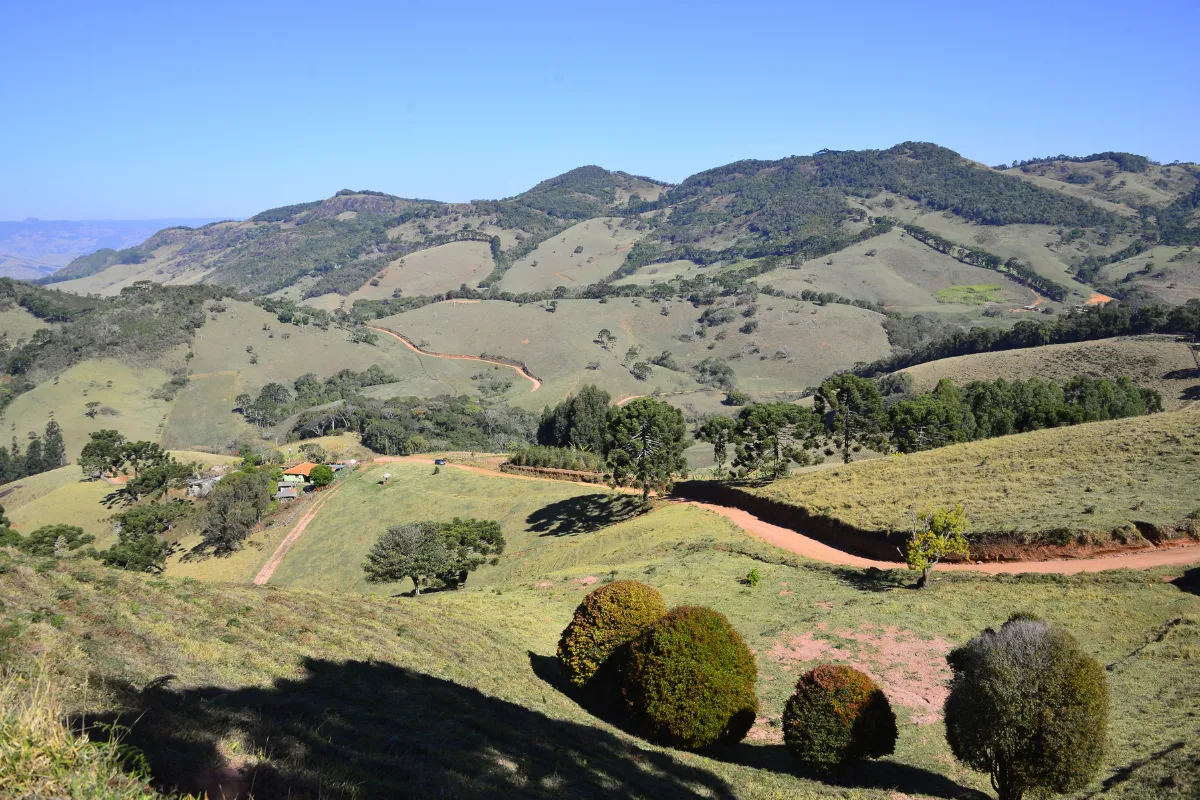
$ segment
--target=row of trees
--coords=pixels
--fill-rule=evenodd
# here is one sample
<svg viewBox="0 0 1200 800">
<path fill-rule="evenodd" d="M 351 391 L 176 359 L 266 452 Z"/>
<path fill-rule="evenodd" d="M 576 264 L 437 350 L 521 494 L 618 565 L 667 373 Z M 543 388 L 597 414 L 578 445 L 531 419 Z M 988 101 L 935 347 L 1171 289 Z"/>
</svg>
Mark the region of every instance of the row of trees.
<svg viewBox="0 0 1200 800">
<path fill-rule="evenodd" d="M 1081 375 L 1063 384 L 1037 378 L 1026 381 L 974 381 L 961 388 L 948 379 L 941 380 L 934 391 L 888 404 L 878 382 L 845 373 L 826 380 L 816 391 L 812 409 L 784 402 L 748 405 L 734 418 L 713 416 L 698 427 L 696 437 L 713 445 L 718 475 L 722 475 L 732 449 L 732 466 L 742 478 L 757 475 L 773 478 L 786 474 L 791 464 L 812 464 L 814 450 L 825 446 L 827 455 L 840 450 L 845 461 L 863 447 L 878 451 L 896 450 L 908 453 L 956 443 L 1073 424 L 1142 415 L 1163 410 L 1161 396 L 1154 390 L 1139 388 L 1124 376 L 1113 381 Z"/>
<path fill-rule="evenodd" d="M 1066 298 L 1068 291 L 1066 287 L 1039 274 L 1031 267 L 1012 257 L 1006 260 L 997 255 L 978 247 L 959 244 L 915 224 L 906 224 L 903 229 L 915 239 L 938 251 L 948 255 L 964 263 L 1005 274 L 1017 282 L 1060 302 Z"/>
<path fill-rule="evenodd" d="M 6 483 L 61 467 L 66 465 L 65 445 L 62 430 L 57 421 L 50 419 L 41 437 L 31 431 L 24 453 L 16 436 L 12 439 L 11 449 L 0 446 L 0 483 Z"/>
<path fill-rule="evenodd" d="M 322 381 L 313 373 L 306 373 L 292 382 L 291 388 L 277 382 L 270 382 L 263 386 L 256 397 L 244 392 L 235 399 L 236 407 L 248 421 L 261 427 L 268 427 L 276 424 L 292 414 L 316 406 L 333 402 L 357 395 L 363 388 L 394 382 L 398 379 L 375 364 L 360 372 L 344 369 Z"/>
</svg>

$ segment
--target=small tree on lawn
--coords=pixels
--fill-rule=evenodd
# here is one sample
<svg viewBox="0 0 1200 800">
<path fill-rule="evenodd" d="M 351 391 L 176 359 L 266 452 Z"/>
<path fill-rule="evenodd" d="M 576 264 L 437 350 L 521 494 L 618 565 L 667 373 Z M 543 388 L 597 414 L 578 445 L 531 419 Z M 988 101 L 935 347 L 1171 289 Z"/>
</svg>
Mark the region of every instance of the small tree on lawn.
<svg viewBox="0 0 1200 800">
<path fill-rule="evenodd" d="M 713 416 L 706 420 L 698 429 L 695 438 L 713 445 L 717 478 L 724 478 L 728 446 L 736 437 L 737 426 L 734 420 L 728 417 L 720 416 Z"/>
<path fill-rule="evenodd" d="M 454 563 L 454 555 L 442 533 L 442 524 L 435 522 L 425 521 L 389 527 L 368 553 L 362 565 L 368 581 L 374 583 L 398 582 L 410 577 L 414 585 L 414 595 L 420 595 L 421 584 L 450 571 Z"/>
<path fill-rule="evenodd" d="M 607 429 L 608 463 L 612 469 L 614 481 L 618 484 L 632 483 L 643 490 L 643 499 L 647 500 L 651 489 L 664 490 L 671 485 L 675 477 L 686 473 L 687 463 L 683 454 L 687 444 L 688 435 L 682 413 L 665 402 L 652 398 L 639 398 L 611 411 Z"/>
<path fill-rule="evenodd" d="M 937 507 L 919 512 L 907 545 L 906 558 L 909 569 L 922 572 L 916 588 L 922 588 L 928 585 L 933 570 L 941 559 L 953 556 L 965 558 L 969 556 L 969 543 L 965 535 L 969 521 L 961 504 L 956 504 L 953 508 Z"/>
<path fill-rule="evenodd" d="M 1105 668 L 1095 659 L 1083 651 L 1069 633 L 1027 616 L 1011 618 L 998 632 L 989 629 L 946 656 L 953 673 L 945 709 L 947 740 L 955 757 L 969 767 L 988 773 L 1000 800 L 1022 800 L 1026 795 L 1040 797 L 1082 789 L 1101 768 L 1106 747 L 1109 697 Z"/>
<path fill-rule="evenodd" d="M 329 485 L 334 479 L 334 473 L 331 467 L 320 463 L 311 470 L 309 478 L 312 484 L 317 487 L 323 487 Z"/>
</svg>

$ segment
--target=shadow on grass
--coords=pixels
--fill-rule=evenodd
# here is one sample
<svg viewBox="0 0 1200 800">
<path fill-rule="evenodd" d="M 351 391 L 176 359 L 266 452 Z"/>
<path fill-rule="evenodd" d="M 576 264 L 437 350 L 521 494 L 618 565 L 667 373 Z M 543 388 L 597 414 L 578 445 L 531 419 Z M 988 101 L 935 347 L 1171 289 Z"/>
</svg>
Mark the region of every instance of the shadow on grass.
<svg viewBox="0 0 1200 800">
<path fill-rule="evenodd" d="M 885 760 L 862 762 L 841 773 L 824 773 L 808 769 L 799 764 L 784 745 L 743 743 L 717 746 L 700 751 L 701 755 L 724 763 L 789 775 L 827 785 L 850 789 L 874 789 L 953 800 L 984 800 L 988 795 L 960 785 L 940 774 L 909 765 Z M 599 695 L 576 688 L 567 681 L 556 658 L 536 654 L 531 651 L 529 657 L 533 673 L 549 686 L 568 697 L 594 716 L 631 733 L 632 726 L 623 706 L 616 694 Z"/>
<path fill-rule="evenodd" d="M 635 518 L 647 510 L 639 498 L 623 494 L 597 493 L 568 498 L 548 505 L 530 514 L 526 520 L 530 530 L 542 536 L 567 536 L 594 532 L 609 526 Z"/>
<path fill-rule="evenodd" d="M 293 798 L 456 797 L 735 797 L 732 788 L 720 777 L 661 752 L 650 751 L 596 727 L 552 719 L 530 709 L 445 680 L 385 663 L 308 659 L 298 679 L 279 679 L 271 687 L 169 689 L 162 680 L 140 691 L 120 686 L 127 710 L 119 719 L 87 717 L 95 736 L 104 736 L 105 726 L 117 721 L 131 726 L 123 741 L 144 751 L 155 783 L 166 790 L 209 793 L 213 797 Z M 238 771 L 217 749 L 221 740 L 239 742 L 238 752 L 251 756 Z"/>
<path fill-rule="evenodd" d="M 829 572 L 841 583 L 861 591 L 874 592 L 885 592 L 897 590 L 914 589 L 915 585 L 913 574 L 901 569 L 889 570 L 884 570 L 874 567 L 869 567 L 865 569 L 845 567 L 832 567 Z"/>
<path fill-rule="evenodd" d="M 1200 385 L 1188 387 L 1180 393 L 1180 401 L 1193 401 L 1200 400 Z"/>
<path fill-rule="evenodd" d="M 1196 567 L 1186 571 L 1180 576 L 1171 581 L 1172 584 L 1182 590 L 1193 594 L 1200 595 L 1200 567 Z"/>
</svg>

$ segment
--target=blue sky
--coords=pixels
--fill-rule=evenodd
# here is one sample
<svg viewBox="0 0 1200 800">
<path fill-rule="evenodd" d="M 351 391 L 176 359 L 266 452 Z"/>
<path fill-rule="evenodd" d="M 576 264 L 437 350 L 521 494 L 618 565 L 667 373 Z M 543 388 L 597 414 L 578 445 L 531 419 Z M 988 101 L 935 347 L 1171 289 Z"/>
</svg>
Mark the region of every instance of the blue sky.
<svg viewBox="0 0 1200 800">
<path fill-rule="evenodd" d="M 935 141 L 988 164 L 1047 154 L 1129 150 L 1160 160 L 1200 160 L 1200 75 L 1195 60 L 1198 3 L 832 3 L 402 3 L 18 3 L 5 2 L 0 48 L 0 219 L 51 219 L 243 216 L 277 205 L 322 198 L 345 186 L 454 201 L 509 196 L 575 166 L 592 163 L 671 181 L 733 160 L 885 146 L 909 139 Z"/>
</svg>

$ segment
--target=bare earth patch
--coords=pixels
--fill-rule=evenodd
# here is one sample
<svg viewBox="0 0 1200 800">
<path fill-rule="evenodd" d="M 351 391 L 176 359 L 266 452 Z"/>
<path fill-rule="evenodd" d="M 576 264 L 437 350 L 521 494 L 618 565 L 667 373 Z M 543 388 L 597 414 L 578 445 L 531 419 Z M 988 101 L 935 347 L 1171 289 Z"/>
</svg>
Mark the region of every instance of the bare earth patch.
<svg viewBox="0 0 1200 800">
<path fill-rule="evenodd" d="M 831 661 L 845 663 L 869 675 L 881 685 L 892 703 L 913 710 L 913 722 L 924 724 L 938 721 L 948 692 L 947 683 L 951 674 L 944 658 L 951 645 L 943 638 L 923 639 L 914 632 L 891 626 L 880 626 L 864 623 L 855 630 L 839 630 L 831 632 L 831 638 L 820 638 L 811 631 L 778 642 L 765 654 L 768 659 L 783 666 L 783 670 L 789 672 L 793 666 L 819 661 Z"/>
</svg>

